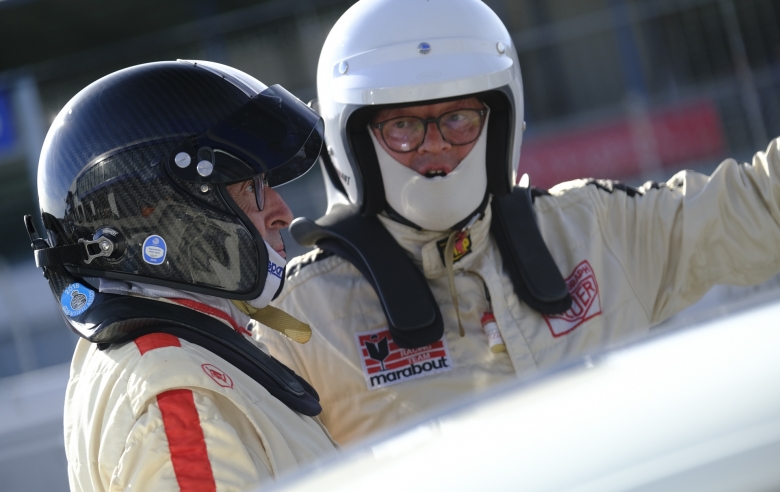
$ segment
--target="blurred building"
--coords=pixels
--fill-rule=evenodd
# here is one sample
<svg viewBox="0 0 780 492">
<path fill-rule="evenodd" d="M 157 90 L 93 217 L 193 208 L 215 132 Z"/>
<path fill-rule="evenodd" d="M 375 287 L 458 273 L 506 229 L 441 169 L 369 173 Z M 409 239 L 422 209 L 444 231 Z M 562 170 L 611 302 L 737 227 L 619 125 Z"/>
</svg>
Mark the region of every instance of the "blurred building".
<svg viewBox="0 0 780 492">
<path fill-rule="evenodd" d="M 334 22 L 352 2 L 341 0 L 226 0 L 112 1 L 0 0 L 0 161 L 0 379 L 0 426 L 0 483 L 13 485 L 10 490 L 28 490 L 17 478 L 34 472 L 41 488 L 65 490 L 61 437 L 21 445 L 32 428 L 60 433 L 61 401 L 75 336 L 66 329 L 42 276 L 34 267 L 21 215 L 36 212 L 35 177 L 38 153 L 49 124 L 74 93 L 101 76 L 137 63 L 182 58 L 212 60 L 234 66 L 270 85 L 278 82 L 305 101 L 316 97 L 315 76 L 320 47 Z M 681 168 L 695 168 L 709 173 L 726 155 L 745 160 L 780 132 L 780 0 L 486 0 L 510 29 L 519 53 L 525 88 L 527 129 L 520 169 L 530 174 L 532 184 L 545 187 L 576 177 L 617 178 L 636 185 L 647 179 L 664 180 Z M 318 169 L 280 190 L 295 214 L 318 218 L 325 210 L 325 197 Z M 756 290 L 727 288 L 712 294 L 700 310 L 737 298 L 754 296 Z M 25 405 L 33 401 L 47 402 L 49 413 L 32 419 Z M 39 462 L 41 456 L 57 456 L 47 474 L 23 463 Z M 288 240 L 293 254 L 304 250 Z M 18 421 L 22 427 L 15 428 L 7 421 Z"/>
</svg>

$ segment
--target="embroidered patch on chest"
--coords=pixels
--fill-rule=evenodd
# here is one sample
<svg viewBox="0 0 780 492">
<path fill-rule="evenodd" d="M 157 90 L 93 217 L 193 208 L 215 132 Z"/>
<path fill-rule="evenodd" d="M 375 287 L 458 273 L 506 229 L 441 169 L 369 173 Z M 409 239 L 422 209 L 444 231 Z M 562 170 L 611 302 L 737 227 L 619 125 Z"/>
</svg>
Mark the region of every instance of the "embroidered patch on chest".
<svg viewBox="0 0 780 492">
<path fill-rule="evenodd" d="M 453 264 L 472 252 L 472 244 L 470 234 L 471 233 L 468 232 L 462 233 L 457 236 L 454 242 L 453 259 Z M 443 265 L 445 261 L 444 251 L 449 238 L 445 238 L 436 242 Z"/>
<path fill-rule="evenodd" d="M 579 264 L 565 281 L 572 298 L 572 307 L 564 313 L 559 315 L 545 315 L 544 317 L 554 337 L 562 336 L 572 331 L 585 322 L 602 313 L 599 294 L 599 290 L 594 271 L 586 259 Z"/>
<path fill-rule="evenodd" d="M 415 349 L 406 349 L 398 347 L 393 341 L 388 328 L 383 328 L 371 331 L 356 333 L 356 340 L 368 389 L 372 390 L 414 379 L 451 370 L 453 363 L 446 342 L 444 338 L 430 345 Z"/>
</svg>

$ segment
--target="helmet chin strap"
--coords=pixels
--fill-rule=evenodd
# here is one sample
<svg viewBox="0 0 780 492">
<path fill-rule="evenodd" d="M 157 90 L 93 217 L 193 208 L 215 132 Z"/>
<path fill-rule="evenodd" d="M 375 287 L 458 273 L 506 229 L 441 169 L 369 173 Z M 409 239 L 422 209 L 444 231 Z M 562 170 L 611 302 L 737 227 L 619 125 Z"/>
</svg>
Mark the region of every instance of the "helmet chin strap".
<svg viewBox="0 0 780 492">
<path fill-rule="evenodd" d="M 445 176 L 428 178 L 401 164 L 388 154 L 374 136 L 373 130 L 368 130 L 376 152 L 383 181 L 386 199 L 389 206 L 402 217 L 426 230 L 437 231 L 446 231 L 473 214 L 480 206 L 484 200 L 487 187 L 486 152 L 488 114 L 480 136 L 469 153 L 452 172 Z"/>
</svg>

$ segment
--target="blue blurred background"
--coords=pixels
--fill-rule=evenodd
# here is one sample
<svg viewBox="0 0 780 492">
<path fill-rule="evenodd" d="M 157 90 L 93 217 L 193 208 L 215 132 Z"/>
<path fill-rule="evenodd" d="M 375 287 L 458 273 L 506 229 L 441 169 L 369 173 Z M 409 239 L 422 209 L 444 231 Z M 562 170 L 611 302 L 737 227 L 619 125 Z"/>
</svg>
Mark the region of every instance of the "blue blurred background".
<svg viewBox="0 0 780 492">
<path fill-rule="evenodd" d="M 279 83 L 305 101 L 316 97 L 315 74 L 321 45 L 335 21 L 353 2 L 340 0 L 166 0 L 112 0 L 0 0 L 0 482 L 3 490 L 67 490 L 66 464 L 62 447 L 62 402 L 70 357 L 76 338 L 65 326 L 41 273 L 35 268 L 21 216 L 38 213 L 35 182 L 38 154 L 48 127 L 64 104 L 84 86 L 111 72 L 138 63 L 181 58 L 211 60 L 237 67 L 269 85 Z M 727 155 L 744 161 L 780 133 L 780 0 L 485 0 L 510 29 L 519 53 L 525 88 L 527 129 L 520 166 L 536 186 L 549 187 L 560 181 L 580 177 L 617 178 L 633 184 L 669 178 L 676 170 L 693 168 L 708 173 Z M 718 287 L 701 302 L 665 324 L 682 325 L 777 296 L 780 280 L 752 288 Z M 321 171 L 317 167 L 305 177 L 279 189 L 296 216 L 320 217 L 326 204 Z M 305 251 L 288 238 L 288 248 L 294 255 Z"/>
</svg>

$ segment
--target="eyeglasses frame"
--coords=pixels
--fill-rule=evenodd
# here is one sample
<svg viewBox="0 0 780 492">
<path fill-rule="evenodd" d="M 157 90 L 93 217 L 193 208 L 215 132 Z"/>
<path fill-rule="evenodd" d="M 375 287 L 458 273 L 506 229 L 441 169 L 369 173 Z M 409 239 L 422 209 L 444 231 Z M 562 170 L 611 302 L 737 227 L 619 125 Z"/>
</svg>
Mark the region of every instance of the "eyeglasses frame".
<svg viewBox="0 0 780 492">
<path fill-rule="evenodd" d="M 435 123 L 438 131 L 444 140 L 451 145 L 456 146 L 468 145 L 478 139 L 484 127 L 485 119 L 487 112 L 486 108 L 479 109 L 473 108 L 458 108 L 443 113 L 435 118 L 425 118 L 414 116 L 397 116 L 377 123 L 373 123 L 368 126 L 378 129 L 383 141 L 393 152 L 402 153 L 407 153 L 416 151 L 424 143 L 430 123 Z M 444 136 L 440 126 L 440 122 L 441 118 L 450 113 L 464 110 L 470 110 L 477 111 L 480 117 L 480 129 L 475 138 L 469 142 L 461 143 L 455 143 L 451 142 Z M 383 130 L 384 125 L 389 122 L 401 118 L 415 118 L 423 121 L 423 136 L 419 144 L 412 149 L 400 151 L 393 149 L 387 141 L 384 135 Z"/>
<path fill-rule="evenodd" d="M 255 175 L 251 178 L 255 187 L 255 192 L 256 204 L 259 211 L 263 211 L 265 198 L 265 187 L 268 187 L 268 181 L 265 173 Z"/>
</svg>

